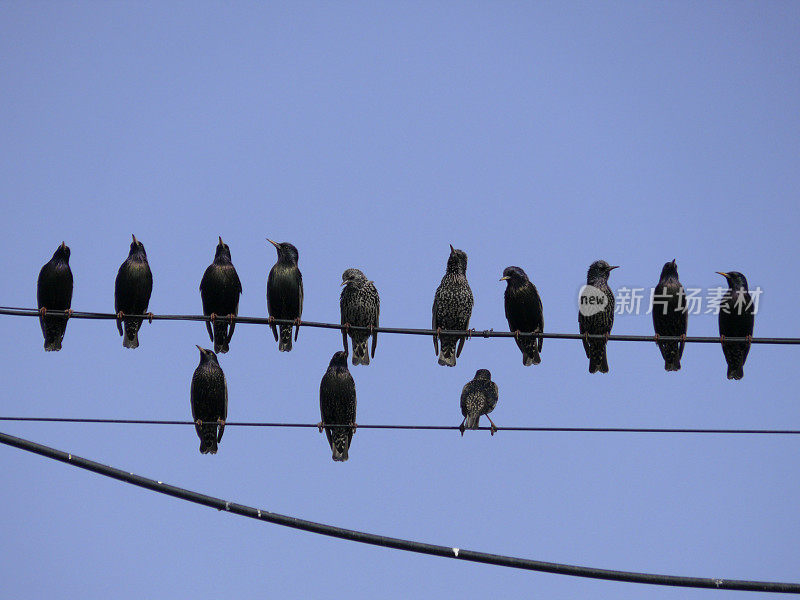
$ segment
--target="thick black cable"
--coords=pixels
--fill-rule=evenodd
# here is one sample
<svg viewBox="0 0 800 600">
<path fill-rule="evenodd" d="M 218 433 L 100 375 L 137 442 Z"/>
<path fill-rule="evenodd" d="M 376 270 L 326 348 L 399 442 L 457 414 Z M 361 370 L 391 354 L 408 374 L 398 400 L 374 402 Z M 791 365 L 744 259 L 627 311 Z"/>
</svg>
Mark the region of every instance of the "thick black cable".
<svg viewBox="0 0 800 600">
<path fill-rule="evenodd" d="M 495 431 L 536 432 L 610 433 L 650 433 L 673 434 L 758 434 L 781 435 L 800 435 L 800 430 L 784 429 L 731 429 L 709 428 L 638 428 L 616 427 L 558 427 L 536 426 L 497 426 Z M 195 426 L 194 421 L 173 420 L 121 419 L 51 417 L 0 417 L 0 422 L 74 423 L 83 424 L 123 424 L 146 425 L 174 425 Z M 357 429 L 397 430 L 460 431 L 458 426 L 440 425 L 369 424 L 358 424 Z M 262 422 L 243 422 L 227 421 L 225 427 L 298 428 L 318 429 L 318 424 L 310 423 Z M 338 428 L 351 428 L 350 424 L 326 424 L 325 427 Z M 479 430 L 490 431 L 491 427 L 480 427 Z M 214 421 L 202 424 L 215 425 L 219 424 Z"/>
<path fill-rule="evenodd" d="M 340 330 L 347 329 L 385 333 L 429 336 L 434 334 L 445 335 L 458 335 L 470 338 L 501 338 L 528 337 L 558 339 L 606 339 L 612 341 L 652 342 L 661 341 L 682 341 L 696 343 L 721 343 L 722 339 L 718 336 L 688 336 L 684 338 L 679 336 L 654 336 L 615 334 L 605 335 L 597 334 L 530 332 L 519 332 L 484 330 L 442 330 L 382 327 L 371 327 L 307 321 L 301 321 L 299 326 Z M 153 321 L 211 321 L 211 316 L 201 315 L 145 314 L 141 315 L 125 315 L 126 318 L 140 318 Z M 217 316 L 217 322 L 227 322 L 231 320 L 237 323 L 264 325 L 273 324 L 295 325 L 295 321 L 259 317 L 231 316 Z M 116 320 L 116 315 L 112 313 L 105 313 L 48 310 L 47 315 L 64 316 L 77 319 L 104 320 Z M 756 344 L 800 345 L 800 338 L 780 337 L 753 337 L 749 341 Z M 38 317 L 39 313 L 37 309 L 12 307 L 0 307 L 0 315 Z M 726 342 L 743 342 L 749 339 L 742 337 L 725 337 Z"/>
<path fill-rule="evenodd" d="M 24 439 L 0 433 L 0 443 L 62 462 L 130 484 L 187 501 L 259 520 L 323 535 L 372 545 L 417 553 L 519 569 L 614 581 L 669 586 L 800 594 L 800 583 L 790 583 L 689 577 L 620 571 L 555 563 L 487 553 L 396 538 L 323 524 L 254 508 L 167 484 L 77 456 Z"/>
</svg>

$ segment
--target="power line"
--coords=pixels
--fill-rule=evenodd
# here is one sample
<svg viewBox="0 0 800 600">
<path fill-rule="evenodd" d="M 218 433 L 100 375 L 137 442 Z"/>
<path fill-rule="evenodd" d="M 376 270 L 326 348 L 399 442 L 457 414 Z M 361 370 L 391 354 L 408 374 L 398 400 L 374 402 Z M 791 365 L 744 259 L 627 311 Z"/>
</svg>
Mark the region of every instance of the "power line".
<svg viewBox="0 0 800 600">
<path fill-rule="evenodd" d="M 470 338 L 503 338 L 528 337 L 558 339 L 607 339 L 611 341 L 650 342 L 663 341 L 682 341 L 696 343 L 721 343 L 721 337 L 705 336 L 654 336 L 615 334 L 606 335 L 596 334 L 532 332 L 519 332 L 484 330 L 442 330 L 386 327 L 369 327 L 350 325 L 349 329 L 356 331 L 367 331 L 382 333 L 430 336 L 436 334 L 442 335 L 463 336 Z M 257 317 L 219 315 L 216 321 L 261 325 L 273 324 L 296 325 L 295 321 Z M 126 315 L 125 318 L 139 318 L 152 321 L 212 321 L 211 316 L 202 315 L 145 314 L 141 315 Z M 75 319 L 104 320 L 116 320 L 117 316 L 112 313 L 106 313 L 48 310 L 47 314 L 53 316 L 68 316 Z M 756 344 L 800 345 L 800 338 L 792 337 L 753 337 L 749 341 Z M 34 317 L 39 317 L 38 309 L 13 307 L 0 307 L 0 315 Z M 329 323 L 306 321 L 301 321 L 299 326 L 306 327 L 343 330 L 349 327 L 338 323 Z M 748 341 L 746 337 L 726 337 L 725 342 L 741 342 Z"/>
<path fill-rule="evenodd" d="M 780 435 L 800 435 L 800 430 L 784 429 L 737 429 L 703 428 L 637 428 L 615 427 L 557 427 L 535 426 L 498 426 L 495 431 L 530 432 L 612 433 L 698 434 L 757 434 Z M 65 423 L 89 424 L 175 425 L 192 426 L 196 425 L 194 421 L 173 420 L 121 419 L 51 417 L 0 417 L 0 421 L 16 422 Z M 356 429 L 397 430 L 460 431 L 458 426 L 439 425 L 367 424 L 358 424 Z M 319 425 L 314 423 L 258 422 L 241 422 L 227 421 L 225 427 L 296 428 L 318 429 Z M 338 428 L 351 428 L 350 424 L 326 424 L 325 427 Z M 201 423 L 209 425 L 218 425 L 217 421 Z M 479 430 L 490 431 L 490 427 L 480 427 Z"/>
<path fill-rule="evenodd" d="M 790 583 L 690 577 L 611 570 L 548 562 L 481 552 L 390 537 L 328 525 L 242 505 L 147 478 L 24 439 L 0 433 L 0 443 L 36 454 L 149 490 L 219 510 L 309 532 L 362 543 L 405 551 L 519 569 L 622 582 L 681 587 L 800 594 L 800 583 Z"/>
</svg>

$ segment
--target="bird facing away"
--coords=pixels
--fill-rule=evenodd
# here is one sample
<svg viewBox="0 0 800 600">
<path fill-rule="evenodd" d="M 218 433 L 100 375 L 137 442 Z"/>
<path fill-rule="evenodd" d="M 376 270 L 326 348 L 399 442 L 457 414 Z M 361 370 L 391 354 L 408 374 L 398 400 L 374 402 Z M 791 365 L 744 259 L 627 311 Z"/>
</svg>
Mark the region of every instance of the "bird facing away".
<svg viewBox="0 0 800 600">
<path fill-rule="evenodd" d="M 348 326 L 379 327 L 380 298 L 373 282 L 368 280 L 361 270 L 353 268 L 345 270 L 342 276 L 342 289 L 340 300 L 341 325 Z M 367 344 L 372 334 L 372 343 L 371 354 L 373 359 L 377 343 L 377 332 L 373 332 L 361 330 L 352 330 L 342 329 L 344 352 L 348 351 L 347 335 L 348 331 L 352 341 L 353 350 L 352 365 L 370 365 L 370 355 Z"/>
<path fill-rule="evenodd" d="M 117 326 L 120 334 L 123 338 L 123 347 L 133 349 L 139 347 L 138 334 L 143 318 L 124 318 L 125 315 L 140 314 L 146 314 L 153 285 L 153 279 L 143 244 L 132 235 L 132 241 L 128 258 L 120 266 L 115 283 L 115 311 L 117 315 Z"/>
<path fill-rule="evenodd" d="M 505 269 L 500 281 L 506 281 L 507 285 L 504 295 L 505 305 L 505 314 L 509 325 L 510 331 L 518 333 L 527 332 L 543 332 L 544 328 L 542 303 L 536 287 L 530 280 L 522 268 L 514 266 L 510 266 Z M 526 337 L 517 337 L 516 342 L 523 355 L 523 365 L 528 366 L 541 363 L 540 353 L 543 343 L 543 338 Z"/>
<path fill-rule="evenodd" d="M 613 325 L 615 304 L 614 295 L 608 284 L 609 273 L 619 266 L 611 266 L 603 260 L 598 260 L 590 265 L 587 275 L 587 285 L 594 288 L 604 297 L 602 309 L 592 314 L 584 314 L 584 310 L 579 310 L 578 320 L 580 334 L 587 334 L 608 335 L 611 331 Z M 606 349 L 607 339 L 592 339 L 584 337 L 583 344 L 586 355 L 589 360 L 589 373 L 601 372 L 606 374 L 609 370 Z"/>
<path fill-rule="evenodd" d="M 491 379 L 491 372 L 486 369 L 480 369 L 476 371 L 475 377 L 464 386 L 461 395 L 461 411 L 464 418 L 459 428 L 463 437 L 465 429 L 478 429 L 480 415 L 486 415 L 491 424 L 491 436 L 498 430 L 488 414 L 496 407 L 499 395 L 498 386 Z"/>
<path fill-rule="evenodd" d="M 332 460 L 340 462 L 347 461 L 350 444 L 356 429 L 356 395 L 355 384 L 347 365 L 347 352 L 337 351 L 332 358 L 320 384 L 320 403 L 321 421 L 318 425 L 320 433 L 325 427 L 325 432 L 332 451 Z M 344 425 L 348 427 L 329 427 L 329 425 Z"/>
<path fill-rule="evenodd" d="M 220 236 L 213 263 L 207 267 L 201 281 L 200 290 L 204 314 L 213 318 L 227 316 L 236 316 L 238 312 L 239 297 L 242 292 L 241 282 L 231 260 L 230 249 Z M 224 353 L 228 352 L 235 325 L 234 321 L 215 320 L 213 324 L 207 320 L 206 326 L 216 353 Z"/>
<path fill-rule="evenodd" d="M 223 435 L 227 415 L 228 399 L 227 386 L 224 374 L 218 362 L 216 354 L 210 350 L 197 346 L 200 353 L 200 362 L 193 375 L 190 390 L 190 398 L 192 414 L 197 434 L 200 439 L 200 453 L 205 454 L 216 454 Z"/>
<path fill-rule="evenodd" d="M 268 312 L 271 319 L 278 319 L 293 320 L 297 327 L 295 334 L 295 342 L 299 333 L 300 318 L 302 314 L 303 302 L 303 289 L 302 276 L 298 266 L 298 250 L 289 242 L 278 243 L 267 239 L 277 249 L 278 260 L 269 272 L 267 283 L 267 298 Z M 276 341 L 279 341 L 279 350 L 289 352 L 292 348 L 292 324 L 279 324 L 280 339 L 275 324 L 270 323 L 270 326 Z"/>
<path fill-rule="evenodd" d="M 720 303 L 719 320 L 719 330 L 722 340 L 722 349 L 728 366 L 727 379 L 739 380 L 743 378 L 743 368 L 749 352 L 754 325 L 754 308 L 745 276 L 739 272 L 716 272 L 726 278 L 729 288 L 725 293 Z M 724 337 L 747 337 L 748 341 L 736 342 L 730 342 L 724 341 Z"/>
<path fill-rule="evenodd" d="M 456 366 L 456 359 L 460 356 L 466 336 L 440 335 L 438 330 L 467 330 L 474 302 L 473 295 L 466 277 L 467 261 L 467 256 L 465 252 L 450 245 L 451 252 L 447 264 L 446 271 L 435 294 L 432 311 L 432 329 L 437 330 L 433 337 L 435 352 L 438 356 L 438 365 L 451 366 Z M 441 341 L 441 353 L 438 347 Z M 458 346 L 456 351 L 456 342 Z"/>
<path fill-rule="evenodd" d="M 688 312 L 684 287 L 680 283 L 675 259 L 664 264 L 654 295 L 652 311 L 654 328 L 656 336 L 672 336 L 685 338 L 687 332 Z M 685 339 L 678 341 L 656 341 L 665 362 L 665 371 L 678 371 L 681 367 L 680 361 L 685 347 Z"/>
<path fill-rule="evenodd" d="M 70 255 L 70 249 L 63 241 L 53 255 L 50 261 L 43 266 L 40 271 L 37 284 L 37 303 L 40 314 L 39 320 L 44 338 L 44 350 L 49 351 L 60 351 L 69 316 L 46 315 L 47 310 L 67 311 L 71 313 L 71 302 L 73 290 L 73 276 L 68 262 Z"/>
</svg>

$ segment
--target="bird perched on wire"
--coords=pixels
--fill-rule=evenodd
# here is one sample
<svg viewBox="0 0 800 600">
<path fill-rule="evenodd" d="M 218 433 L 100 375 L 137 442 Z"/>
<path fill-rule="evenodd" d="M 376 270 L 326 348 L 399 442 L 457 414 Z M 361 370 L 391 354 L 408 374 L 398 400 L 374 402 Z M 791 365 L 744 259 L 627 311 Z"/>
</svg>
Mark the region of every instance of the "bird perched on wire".
<svg viewBox="0 0 800 600">
<path fill-rule="evenodd" d="M 587 275 L 587 285 L 581 289 L 578 320 L 580 333 L 584 335 L 589 334 L 603 335 L 607 337 L 610 333 L 613 325 L 615 304 L 614 295 L 608 284 L 609 273 L 619 266 L 611 266 L 603 260 L 597 260 L 590 265 Z M 595 339 L 584 337 L 583 344 L 586 355 L 589 360 L 589 373 L 601 372 L 606 374 L 609 370 L 606 351 L 607 339 Z"/>
<path fill-rule="evenodd" d="M 212 317 L 213 323 L 206 320 L 206 326 L 216 353 L 226 353 L 235 328 L 235 321 L 215 320 L 219 317 L 234 316 L 238 314 L 239 297 L 242 292 L 241 282 L 231 260 L 230 250 L 219 235 L 219 242 L 217 246 L 213 263 L 207 267 L 201 280 L 200 289 L 204 315 Z"/>
<path fill-rule="evenodd" d="M 361 330 L 350 330 L 349 326 L 357 326 L 373 328 L 379 326 L 380 299 L 373 281 L 369 281 L 360 269 L 351 268 L 344 271 L 342 278 L 343 289 L 340 298 L 341 324 L 346 327 L 342 332 L 344 351 L 348 351 L 347 334 L 351 337 L 353 349 L 352 365 L 370 365 L 370 355 L 367 344 L 372 334 L 372 343 L 371 354 L 373 359 L 377 343 L 377 332 Z"/>
<path fill-rule="evenodd" d="M 543 332 L 544 327 L 542 303 L 536 287 L 530 280 L 522 267 L 510 266 L 505 269 L 500 281 L 506 281 L 507 285 L 504 295 L 505 305 L 505 314 L 511 331 L 517 334 L 524 332 Z M 523 355 L 523 365 L 528 366 L 541 363 L 540 353 L 543 343 L 543 338 L 516 336 L 516 342 Z"/>
<path fill-rule="evenodd" d="M 190 390 L 190 397 L 192 417 L 195 422 L 195 428 L 200 441 L 200 453 L 205 454 L 217 454 L 218 444 L 222 438 L 227 417 L 228 397 L 226 380 L 215 353 L 198 345 L 197 347 L 200 352 L 200 362 L 193 375 Z"/>
<path fill-rule="evenodd" d="M 280 243 L 267 239 L 277 249 L 278 260 L 269 272 L 267 284 L 267 301 L 270 320 L 277 319 L 293 320 L 296 326 L 295 342 L 299 333 L 300 320 L 303 306 L 303 289 L 302 276 L 298 266 L 299 255 L 297 249 L 292 244 L 287 242 Z M 274 323 L 269 323 L 276 341 L 279 341 L 279 350 L 289 352 L 292 348 L 292 324 L 279 324 L 280 338 Z"/>
<path fill-rule="evenodd" d="M 347 352 L 337 351 L 332 358 L 320 384 L 320 403 L 321 421 L 318 425 L 320 433 L 324 428 L 332 453 L 332 460 L 341 462 L 348 460 L 348 452 L 356 427 L 356 395 L 355 384 L 347 365 Z M 329 425 L 341 425 L 333 428 Z"/>
<path fill-rule="evenodd" d="M 666 371 L 678 371 L 681 367 L 680 361 L 685 347 L 685 337 L 687 332 L 688 312 L 684 287 L 680 283 L 675 259 L 664 264 L 653 298 L 652 312 L 654 328 L 656 336 L 667 336 L 684 337 L 679 341 L 658 340 L 657 344 L 664 360 Z"/>
<path fill-rule="evenodd" d="M 745 276 L 741 272 L 732 271 L 730 272 L 716 272 L 727 279 L 729 287 L 725 292 L 720 302 L 719 321 L 719 327 L 722 349 L 728 366 L 727 373 L 727 379 L 739 380 L 743 378 L 743 367 L 745 363 L 750 349 L 753 330 L 755 309 Z M 725 341 L 724 337 L 738 337 L 747 338 L 747 341 L 733 342 Z"/>
<path fill-rule="evenodd" d="M 40 315 L 39 319 L 44 339 L 44 350 L 49 351 L 60 351 L 71 308 L 71 302 L 73 291 L 73 276 L 69 265 L 70 249 L 63 241 L 48 262 L 40 270 L 37 285 L 37 303 Z M 68 316 L 46 315 L 48 309 L 68 312 Z"/>
<path fill-rule="evenodd" d="M 474 302 L 473 295 L 466 277 L 467 261 L 467 256 L 465 252 L 450 245 L 451 252 L 447 264 L 446 271 L 435 294 L 432 312 L 432 329 L 437 331 L 433 337 L 435 352 L 438 356 L 438 364 L 451 367 L 456 365 L 456 359 L 460 356 L 466 336 L 440 335 L 439 330 L 467 330 Z M 441 353 L 438 347 L 441 341 Z M 458 346 L 456 351 L 456 342 Z"/>
<path fill-rule="evenodd" d="M 463 437 L 465 429 L 478 429 L 480 415 L 486 415 L 491 424 L 491 436 L 498 430 L 489 415 L 498 402 L 499 392 L 497 384 L 491 381 L 491 372 L 486 369 L 480 369 L 476 371 L 475 377 L 464 386 L 461 395 L 461 411 L 464 418 L 459 428 Z"/>
<path fill-rule="evenodd" d="M 146 314 L 153 285 L 153 278 L 143 244 L 132 235 L 132 240 L 128 257 L 119 268 L 115 283 L 115 311 L 117 315 L 117 326 L 120 334 L 123 338 L 123 347 L 133 349 L 139 347 L 138 334 L 143 318 L 125 318 L 125 315 L 137 315 Z M 153 314 L 149 314 L 151 321 Z"/>
</svg>

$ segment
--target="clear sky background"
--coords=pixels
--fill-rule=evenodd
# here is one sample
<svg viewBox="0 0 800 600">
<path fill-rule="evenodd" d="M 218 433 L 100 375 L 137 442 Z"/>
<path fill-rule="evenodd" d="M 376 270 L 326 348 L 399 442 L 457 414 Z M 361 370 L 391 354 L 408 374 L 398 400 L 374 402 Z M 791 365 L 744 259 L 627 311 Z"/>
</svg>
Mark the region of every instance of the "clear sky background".
<svg viewBox="0 0 800 600">
<path fill-rule="evenodd" d="M 144 243 L 155 278 L 150 310 L 159 313 L 200 313 L 199 283 L 220 235 L 228 243 L 244 288 L 239 314 L 265 316 L 265 278 L 277 255 L 265 237 L 294 243 L 299 248 L 307 320 L 338 321 L 341 272 L 361 267 L 380 291 L 382 325 L 425 328 L 451 244 L 468 252 L 474 327 L 504 329 L 502 269 L 521 265 L 539 287 L 548 331 L 577 332 L 576 295 L 591 261 L 601 258 L 618 265 L 611 286 L 653 287 L 664 263 L 676 257 L 684 285 L 707 288 L 725 283 L 714 271 L 739 270 L 763 290 L 755 335 L 800 336 L 797 320 L 800 165 L 800 4 L 788 2 L 364 3 L 5 3 L 0 6 L 0 239 L 1 305 L 35 306 L 36 275 L 63 239 L 72 248 L 73 309 L 112 312 L 114 278 L 134 233 Z M 217 456 L 202 456 L 192 427 L 4 423 L 0 429 L 141 474 L 241 503 L 336 525 L 453 546 L 598 567 L 696 576 L 798 581 L 800 438 L 782 437 L 601 434 L 357 431 L 346 464 L 333 463 L 324 436 L 313 430 L 227 429 Z M 2 594 L 10 598 L 220 598 L 285 597 L 408 598 L 527 596 L 550 598 L 744 598 L 752 595 L 601 582 L 444 560 L 354 544 L 256 522 L 184 503 L 9 448 L 0 448 L 0 530 Z M 580 341 L 545 340 L 542 365 L 525 368 L 513 340 L 469 340 L 454 370 L 438 366 L 430 338 L 382 335 L 370 367 L 354 367 L 360 423 L 459 424 L 459 391 L 479 367 L 490 369 L 501 393 L 493 418 L 498 425 L 799 428 L 797 347 L 755 346 L 739 382 L 728 381 L 722 352 L 717 345 L 687 345 L 680 373 L 666 373 L 655 344 L 609 343 L 610 375 L 590 375 Z M 161 322 L 142 326 L 139 350 L 124 350 L 113 321 L 71 321 L 60 353 L 45 353 L 37 319 L 2 317 L 4 415 L 189 419 L 189 382 L 200 357 L 194 344 L 210 345 L 203 323 Z M 280 353 L 267 328 L 240 324 L 221 364 L 228 379 L 231 420 L 317 422 L 319 381 L 342 339 L 336 331 L 303 329 L 292 353 Z M 651 316 L 617 316 L 614 333 L 651 334 Z M 690 316 L 690 335 L 717 335 L 715 315 Z"/>
</svg>

